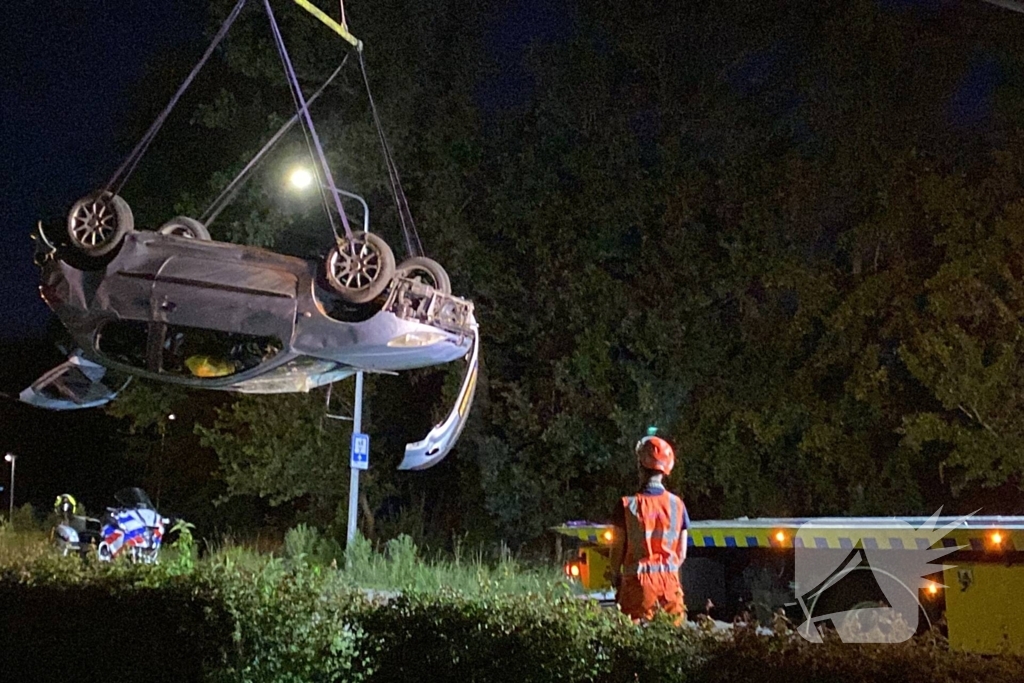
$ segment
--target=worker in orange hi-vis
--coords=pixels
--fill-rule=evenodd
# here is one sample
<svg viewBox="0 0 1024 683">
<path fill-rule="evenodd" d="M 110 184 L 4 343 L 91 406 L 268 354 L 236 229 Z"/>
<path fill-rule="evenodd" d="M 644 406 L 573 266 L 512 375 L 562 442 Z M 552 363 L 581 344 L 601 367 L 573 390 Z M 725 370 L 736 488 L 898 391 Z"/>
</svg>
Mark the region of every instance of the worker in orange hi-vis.
<svg viewBox="0 0 1024 683">
<path fill-rule="evenodd" d="M 686 555 L 689 520 L 683 500 L 665 489 L 663 479 L 671 474 L 675 461 L 674 450 L 665 439 L 651 435 L 640 440 L 635 447 L 641 488 L 635 495 L 623 497 L 615 509 L 612 523 L 615 528 L 608 576 L 616 590 L 616 600 L 621 611 L 637 622 L 650 620 L 659 609 L 676 616 L 676 624 L 685 620 L 685 607 L 679 571 Z"/>
</svg>

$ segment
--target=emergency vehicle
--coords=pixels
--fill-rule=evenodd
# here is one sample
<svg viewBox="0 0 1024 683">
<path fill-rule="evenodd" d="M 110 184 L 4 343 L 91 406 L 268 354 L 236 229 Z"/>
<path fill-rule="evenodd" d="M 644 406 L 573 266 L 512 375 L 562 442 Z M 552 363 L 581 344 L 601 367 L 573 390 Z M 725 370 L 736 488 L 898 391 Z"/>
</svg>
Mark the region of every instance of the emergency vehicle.
<svg viewBox="0 0 1024 683">
<path fill-rule="evenodd" d="M 916 576 L 917 603 L 922 613 L 916 624 L 919 633 L 936 624 L 945 631 L 951 648 L 981 654 L 1024 653 L 1024 517 L 975 516 L 964 518 L 943 517 L 839 518 L 746 518 L 690 522 L 687 558 L 681 573 L 689 615 L 705 613 L 718 620 L 730 621 L 746 611 L 763 622 L 781 609 L 794 625 L 821 615 L 879 606 L 885 601 L 876 581 L 880 570 L 848 573 L 850 579 L 819 595 L 810 595 L 814 586 L 801 586 L 795 577 L 796 554 L 799 549 L 802 559 L 858 553 L 886 559 L 885 553 L 931 551 L 933 572 Z M 578 552 L 563 568 L 568 578 L 597 599 L 609 600 L 612 588 L 605 575 L 616 530 L 612 526 L 587 522 L 570 522 L 551 529 L 578 542 Z M 937 549 L 947 549 L 950 553 L 937 558 Z"/>
</svg>

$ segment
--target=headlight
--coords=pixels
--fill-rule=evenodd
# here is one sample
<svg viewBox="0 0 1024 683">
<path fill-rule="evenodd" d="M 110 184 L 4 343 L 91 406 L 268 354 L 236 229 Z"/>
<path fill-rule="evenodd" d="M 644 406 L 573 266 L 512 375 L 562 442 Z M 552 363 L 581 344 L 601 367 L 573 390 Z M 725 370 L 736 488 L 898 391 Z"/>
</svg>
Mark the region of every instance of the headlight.
<svg viewBox="0 0 1024 683">
<path fill-rule="evenodd" d="M 388 347 L 399 348 L 412 348 L 428 346 L 439 342 L 447 338 L 446 334 L 438 332 L 410 332 L 391 339 L 387 344 Z"/>
</svg>

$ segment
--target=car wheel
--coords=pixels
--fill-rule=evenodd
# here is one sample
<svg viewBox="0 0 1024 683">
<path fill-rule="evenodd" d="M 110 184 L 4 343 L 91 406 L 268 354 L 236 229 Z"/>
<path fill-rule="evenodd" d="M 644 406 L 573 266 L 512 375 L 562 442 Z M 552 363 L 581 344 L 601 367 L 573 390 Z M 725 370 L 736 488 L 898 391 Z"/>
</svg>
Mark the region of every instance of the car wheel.
<svg viewBox="0 0 1024 683">
<path fill-rule="evenodd" d="M 68 235 L 72 244 L 86 254 L 94 256 L 102 256 L 110 252 L 120 244 L 125 235 L 134 229 L 133 216 L 130 207 L 122 198 L 109 192 L 101 191 L 87 196 L 77 201 L 69 212 L 67 221 Z"/>
<path fill-rule="evenodd" d="M 405 278 L 416 280 L 435 289 L 444 294 L 451 294 L 451 285 L 449 276 L 441 265 L 435 261 L 426 257 L 412 257 L 402 262 L 397 268 L 396 275 Z"/>
<path fill-rule="evenodd" d="M 339 238 L 337 244 L 329 252 L 326 259 L 326 276 L 330 285 L 342 298 L 352 303 L 368 303 L 380 295 L 385 290 L 395 274 L 395 262 L 392 250 L 382 238 L 372 233 L 355 232 L 351 239 L 345 237 Z"/>
<path fill-rule="evenodd" d="M 199 221 L 193 218 L 182 216 L 178 216 L 163 224 L 158 230 L 158 233 L 162 235 L 168 235 L 188 238 L 200 240 L 211 240 L 209 230 Z"/>
</svg>

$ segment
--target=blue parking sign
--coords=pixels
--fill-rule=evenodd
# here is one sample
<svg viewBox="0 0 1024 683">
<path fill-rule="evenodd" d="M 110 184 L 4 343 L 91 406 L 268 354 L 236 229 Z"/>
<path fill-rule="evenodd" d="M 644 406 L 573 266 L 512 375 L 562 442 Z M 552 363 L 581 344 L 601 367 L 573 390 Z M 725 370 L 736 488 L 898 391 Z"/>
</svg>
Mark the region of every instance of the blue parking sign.
<svg viewBox="0 0 1024 683">
<path fill-rule="evenodd" d="M 351 444 L 351 453 L 350 466 L 351 468 L 364 470 L 368 469 L 369 451 L 370 440 L 368 435 L 363 433 L 353 433 Z"/>
</svg>

